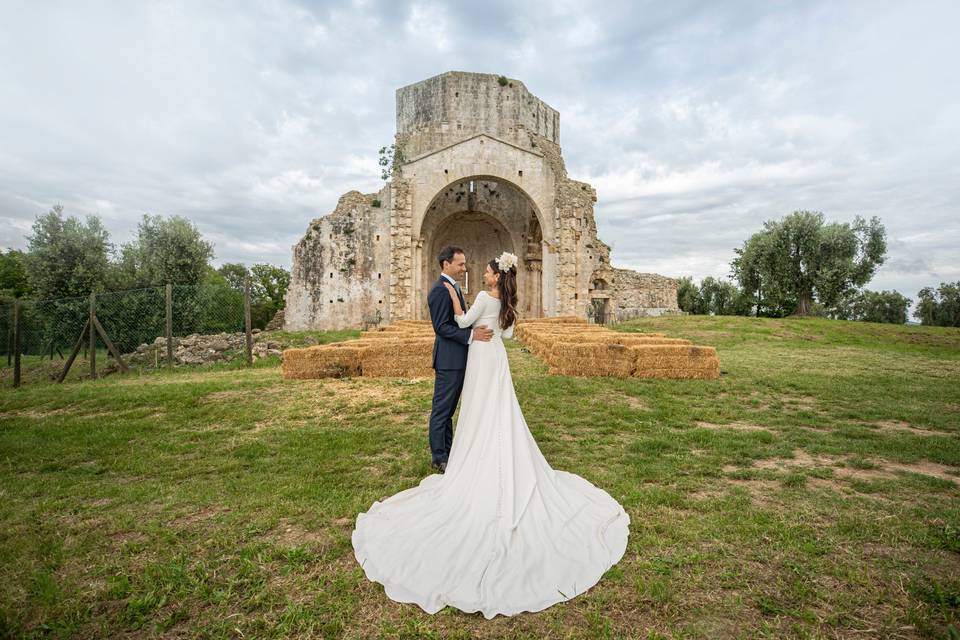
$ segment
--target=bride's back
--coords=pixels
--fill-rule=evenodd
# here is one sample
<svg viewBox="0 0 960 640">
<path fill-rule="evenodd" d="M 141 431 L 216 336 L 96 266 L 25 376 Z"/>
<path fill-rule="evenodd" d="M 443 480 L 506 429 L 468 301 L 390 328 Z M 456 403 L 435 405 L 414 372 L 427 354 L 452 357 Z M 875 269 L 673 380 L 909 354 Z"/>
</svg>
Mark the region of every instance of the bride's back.
<svg viewBox="0 0 960 640">
<path fill-rule="evenodd" d="M 500 299 L 492 296 L 485 291 L 482 291 L 478 293 L 473 305 L 481 305 L 480 314 L 471 326 L 475 327 L 483 325 L 494 331 L 495 337 L 500 337 L 503 332 L 499 322 L 499 316 L 501 307 L 501 303 Z"/>
</svg>

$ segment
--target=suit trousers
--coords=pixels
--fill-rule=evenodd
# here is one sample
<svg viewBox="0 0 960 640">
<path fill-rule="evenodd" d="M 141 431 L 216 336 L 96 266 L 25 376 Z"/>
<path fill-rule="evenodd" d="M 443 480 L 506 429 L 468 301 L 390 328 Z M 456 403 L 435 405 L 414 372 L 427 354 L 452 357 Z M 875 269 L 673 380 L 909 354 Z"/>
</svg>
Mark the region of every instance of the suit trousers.
<svg viewBox="0 0 960 640">
<path fill-rule="evenodd" d="M 452 443 L 453 435 L 452 419 L 463 388 L 465 369 L 436 369 L 435 374 L 435 385 L 429 424 L 429 439 L 433 464 L 445 463 L 448 459 Z"/>
</svg>

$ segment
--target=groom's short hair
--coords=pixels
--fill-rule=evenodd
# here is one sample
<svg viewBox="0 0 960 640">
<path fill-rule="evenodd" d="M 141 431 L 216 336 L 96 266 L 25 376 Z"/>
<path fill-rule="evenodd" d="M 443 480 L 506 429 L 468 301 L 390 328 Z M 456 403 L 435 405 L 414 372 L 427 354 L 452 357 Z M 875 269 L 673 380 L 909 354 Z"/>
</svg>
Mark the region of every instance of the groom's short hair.
<svg viewBox="0 0 960 640">
<path fill-rule="evenodd" d="M 464 254 L 464 251 L 460 247 L 453 245 L 449 245 L 442 248 L 438 256 L 438 261 L 442 270 L 445 262 L 452 262 L 455 254 Z"/>
</svg>

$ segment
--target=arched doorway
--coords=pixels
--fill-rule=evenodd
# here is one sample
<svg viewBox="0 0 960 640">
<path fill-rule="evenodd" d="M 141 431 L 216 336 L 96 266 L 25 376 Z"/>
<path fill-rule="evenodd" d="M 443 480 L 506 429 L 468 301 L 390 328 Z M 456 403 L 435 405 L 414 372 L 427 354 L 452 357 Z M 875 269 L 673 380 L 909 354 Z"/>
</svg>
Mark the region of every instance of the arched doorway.
<svg viewBox="0 0 960 640">
<path fill-rule="evenodd" d="M 504 251 L 515 253 L 510 233 L 500 221 L 486 213 L 465 211 L 452 214 L 443 221 L 432 235 L 428 254 L 433 260 L 433 279 L 426 285 L 430 286 L 439 275 L 439 265 L 436 261 L 436 257 L 442 248 L 448 245 L 455 245 L 463 248 L 467 261 L 467 272 L 461 282 L 461 286 L 467 305 L 472 304 L 478 292 L 483 289 L 482 275 L 489 256 L 495 257 Z"/>
<path fill-rule="evenodd" d="M 420 261 L 420 289 L 416 293 L 420 318 L 429 318 L 426 302 L 427 292 L 439 276 L 439 266 L 436 259 L 441 248 L 449 244 L 463 247 L 467 258 L 468 276 L 461 284 L 469 305 L 483 287 L 482 274 L 488 261 L 507 251 L 517 255 L 519 311 L 522 318 L 541 317 L 543 306 L 542 264 L 544 247 L 542 230 L 536 210 L 528 195 L 513 183 L 497 178 L 478 176 L 451 183 L 435 196 L 428 207 L 421 225 L 418 245 Z"/>
</svg>

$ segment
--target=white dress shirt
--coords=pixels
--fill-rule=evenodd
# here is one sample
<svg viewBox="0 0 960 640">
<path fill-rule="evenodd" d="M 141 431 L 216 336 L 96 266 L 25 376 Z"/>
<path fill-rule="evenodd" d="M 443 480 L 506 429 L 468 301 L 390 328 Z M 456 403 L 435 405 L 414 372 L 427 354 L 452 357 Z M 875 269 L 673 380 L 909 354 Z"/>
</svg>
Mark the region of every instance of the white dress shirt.
<svg viewBox="0 0 960 640">
<path fill-rule="evenodd" d="M 440 277 L 442 277 L 451 283 L 451 285 L 456 289 L 457 287 L 457 281 L 447 274 L 442 272 Z M 473 337 L 473 333 L 472 330 L 468 338 L 468 345 L 472 343 Z"/>
</svg>

